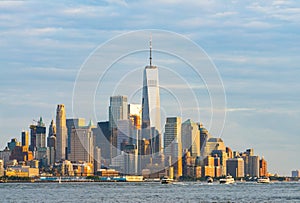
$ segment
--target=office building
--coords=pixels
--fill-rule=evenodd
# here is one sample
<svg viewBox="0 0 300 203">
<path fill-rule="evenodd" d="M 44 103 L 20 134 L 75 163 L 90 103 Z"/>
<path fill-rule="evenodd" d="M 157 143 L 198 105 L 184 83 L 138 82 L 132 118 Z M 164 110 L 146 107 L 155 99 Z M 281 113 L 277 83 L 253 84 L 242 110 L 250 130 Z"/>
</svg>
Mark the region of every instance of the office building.
<svg viewBox="0 0 300 203">
<path fill-rule="evenodd" d="M 222 139 L 220 138 L 209 138 L 205 143 L 203 148 L 203 152 L 202 150 L 201 155 L 204 157 L 206 157 L 212 154 L 213 150 L 220 150 L 226 152 L 226 147 Z"/>
<path fill-rule="evenodd" d="M 182 150 L 181 129 L 181 118 L 179 117 L 168 117 L 166 120 L 165 128 L 164 141 L 164 146 L 165 156 L 166 158 L 171 157 L 171 163 L 174 168 L 174 175 L 177 179 L 178 178 L 183 175 L 182 174 Z"/>
<path fill-rule="evenodd" d="M 0 177 L 4 176 L 4 162 L 1 158 L 0 161 Z"/>
<path fill-rule="evenodd" d="M 57 104 L 56 117 L 56 159 L 57 161 L 64 160 L 66 159 L 66 155 L 67 139 L 67 134 L 66 119 L 66 115 L 65 108 L 64 104 L 59 104 L 58 106 Z"/>
<path fill-rule="evenodd" d="M 94 146 L 93 133 L 91 127 L 88 126 L 86 127 L 73 128 L 71 132 L 71 152 L 69 155 L 69 161 L 77 163 L 81 162 L 94 163 Z"/>
<path fill-rule="evenodd" d="M 150 140 L 151 144 L 151 155 L 162 150 L 161 122 L 160 105 L 160 97 L 159 84 L 158 71 L 158 67 L 152 65 L 152 46 L 150 40 L 150 64 L 145 67 L 143 75 L 142 103 L 142 139 Z"/>
<path fill-rule="evenodd" d="M 226 162 L 227 170 L 227 174 L 229 174 L 233 177 L 235 178 L 239 178 L 244 177 L 244 162 L 243 158 L 231 158 L 233 159 L 228 159 Z"/>
<path fill-rule="evenodd" d="M 26 146 L 29 147 L 29 132 L 27 131 L 22 131 L 21 137 L 22 141 L 22 146 Z"/>
<path fill-rule="evenodd" d="M 300 170 L 296 170 L 292 171 L 292 177 L 297 177 L 295 178 L 300 177 Z"/>
<path fill-rule="evenodd" d="M 190 152 L 192 157 L 195 157 L 200 156 L 200 132 L 197 123 L 195 123 L 191 120 L 189 119 L 182 123 L 181 131 L 182 147 L 184 149 L 188 149 Z"/>
<path fill-rule="evenodd" d="M 109 120 L 110 128 L 117 128 L 117 122 L 120 120 L 127 120 L 128 118 L 128 109 L 127 96 L 112 96 L 110 97 L 109 116 Z"/>
<path fill-rule="evenodd" d="M 69 118 L 71 119 L 66 119 L 67 134 L 67 150 L 68 154 L 70 153 L 71 149 L 71 134 L 72 128 L 76 128 L 85 126 L 85 119 L 83 118 Z"/>
<path fill-rule="evenodd" d="M 95 140 L 94 141 L 96 146 L 100 148 L 101 150 L 101 155 L 105 162 L 107 166 L 108 165 L 110 161 L 111 157 L 111 135 L 111 131 L 109 125 L 109 121 L 105 121 L 103 122 L 98 122 L 97 128 L 92 129 Z"/>
<path fill-rule="evenodd" d="M 266 176 L 268 175 L 267 166 L 267 162 L 262 156 L 262 158 L 259 162 L 259 176 L 262 177 Z"/>
</svg>

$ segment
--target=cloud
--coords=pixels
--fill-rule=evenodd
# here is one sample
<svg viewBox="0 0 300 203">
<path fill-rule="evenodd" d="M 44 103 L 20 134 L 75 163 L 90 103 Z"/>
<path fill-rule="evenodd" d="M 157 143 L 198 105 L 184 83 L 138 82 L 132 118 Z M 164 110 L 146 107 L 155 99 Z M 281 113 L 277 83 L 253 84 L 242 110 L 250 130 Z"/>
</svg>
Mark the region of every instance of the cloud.
<svg viewBox="0 0 300 203">
<path fill-rule="evenodd" d="M 255 111 L 258 109 L 252 108 L 226 108 L 226 112 L 231 112 L 246 111 Z"/>
</svg>

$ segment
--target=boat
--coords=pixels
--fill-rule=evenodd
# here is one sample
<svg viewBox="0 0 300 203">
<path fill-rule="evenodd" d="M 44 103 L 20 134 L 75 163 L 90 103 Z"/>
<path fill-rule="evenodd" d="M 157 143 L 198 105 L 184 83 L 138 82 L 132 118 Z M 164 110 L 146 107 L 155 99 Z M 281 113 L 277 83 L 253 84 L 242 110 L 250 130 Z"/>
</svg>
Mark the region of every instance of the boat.
<svg viewBox="0 0 300 203">
<path fill-rule="evenodd" d="M 257 183 L 270 183 L 270 179 L 267 177 L 261 177 L 257 179 Z"/>
<path fill-rule="evenodd" d="M 213 178 L 212 177 L 208 177 L 207 179 L 207 183 L 213 183 Z"/>
<path fill-rule="evenodd" d="M 235 181 L 233 177 L 229 175 L 224 178 L 220 179 L 220 184 L 231 184 L 235 183 Z"/>
<path fill-rule="evenodd" d="M 164 176 L 161 180 L 161 184 L 168 184 L 173 182 L 173 179 L 170 178 L 166 176 Z"/>
</svg>

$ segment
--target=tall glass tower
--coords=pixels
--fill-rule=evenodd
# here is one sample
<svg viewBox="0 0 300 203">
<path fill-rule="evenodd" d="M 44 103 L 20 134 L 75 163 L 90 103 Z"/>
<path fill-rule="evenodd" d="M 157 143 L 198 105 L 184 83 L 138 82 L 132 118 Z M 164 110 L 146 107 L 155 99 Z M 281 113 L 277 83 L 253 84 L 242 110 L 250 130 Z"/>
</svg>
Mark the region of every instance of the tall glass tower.
<svg viewBox="0 0 300 203">
<path fill-rule="evenodd" d="M 160 99 L 159 87 L 158 72 L 158 67 L 152 65 L 152 45 L 150 39 L 150 65 L 145 67 L 143 77 L 142 105 L 142 139 L 150 140 L 151 146 L 151 154 L 161 151 L 162 147 L 161 128 Z"/>
<path fill-rule="evenodd" d="M 66 119 L 66 115 L 65 108 L 64 104 L 59 104 L 58 106 L 57 104 L 56 123 L 56 159 L 57 161 L 66 159 L 66 155 L 67 139 L 67 134 Z"/>
</svg>

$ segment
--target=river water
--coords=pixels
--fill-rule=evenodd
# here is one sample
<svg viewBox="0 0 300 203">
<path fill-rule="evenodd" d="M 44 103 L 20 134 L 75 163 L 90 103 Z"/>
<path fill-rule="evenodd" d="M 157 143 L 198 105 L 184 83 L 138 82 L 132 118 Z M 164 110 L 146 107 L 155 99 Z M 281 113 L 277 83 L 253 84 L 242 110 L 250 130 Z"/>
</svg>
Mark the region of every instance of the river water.
<svg viewBox="0 0 300 203">
<path fill-rule="evenodd" d="M 231 185 L 221 185 L 217 183 L 210 184 L 199 182 L 178 182 L 171 184 L 163 185 L 158 182 L 127 183 L 125 182 L 112 183 L 104 182 L 88 182 L 84 183 L 0 183 L 0 202 L 157 202 L 161 203 L 166 202 L 283 202 L 300 202 L 300 182 L 277 182 L 269 184 L 245 183 L 238 183 Z"/>
</svg>

